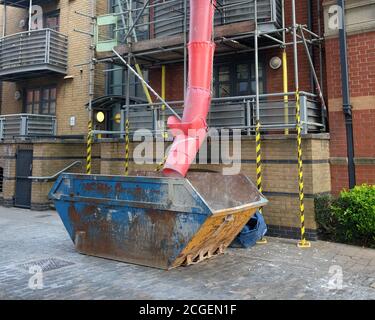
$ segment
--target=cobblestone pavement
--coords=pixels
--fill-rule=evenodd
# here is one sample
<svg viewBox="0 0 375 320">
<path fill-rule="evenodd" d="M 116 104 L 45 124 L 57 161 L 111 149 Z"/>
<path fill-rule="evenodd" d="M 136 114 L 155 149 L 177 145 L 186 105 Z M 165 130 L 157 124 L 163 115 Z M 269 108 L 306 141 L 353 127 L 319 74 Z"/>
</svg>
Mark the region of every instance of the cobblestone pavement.
<svg viewBox="0 0 375 320">
<path fill-rule="evenodd" d="M 166 271 L 133 265 L 82 255 L 76 252 L 60 220 L 54 211 L 42 212 L 33 212 L 26 210 L 0 207 L 0 299 L 375 299 L 375 250 L 318 241 L 314 243 L 310 250 L 302 250 L 297 248 L 294 241 L 273 238 L 269 238 L 269 244 L 247 250 L 241 249 L 231 249 L 224 255 L 191 267 L 183 267 L 170 271 Z M 36 263 L 44 270 L 41 277 L 29 273 Z M 39 289 L 30 289 L 28 284 L 41 285 Z"/>
</svg>

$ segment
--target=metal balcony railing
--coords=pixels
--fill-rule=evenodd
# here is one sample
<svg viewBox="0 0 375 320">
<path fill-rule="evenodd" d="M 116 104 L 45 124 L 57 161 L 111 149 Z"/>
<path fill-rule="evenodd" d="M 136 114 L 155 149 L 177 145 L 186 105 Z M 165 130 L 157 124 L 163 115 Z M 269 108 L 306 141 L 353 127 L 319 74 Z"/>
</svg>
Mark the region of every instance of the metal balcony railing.
<svg viewBox="0 0 375 320">
<path fill-rule="evenodd" d="M 48 115 L 26 114 L 14 114 L 10 115 L 4 115 L 0 116 L 0 140 L 4 140 L 18 138 L 23 138 L 21 139 L 36 137 L 47 137 L 56 135 L 56 117 Z"/>
<path fill-rule="evenodd" d="M 186 28 L 189 29 L 189 14 L 190 0 L 172 0 L 156 1 L 151 2 L 144 8 L 145 0 L 121 0 L 114 3 L 120 3 L 122 7 L 123 15 L 120 20 L 127 25 L 124 27 L 120 22 L 119 35 L 119 41 L 121 42 L 124 36 L 130 28 L 134 28 L 137 39 L 134 39 L 134 32 L 130 36 L 134 42 L 138 41 L 173 36 L 178 35 L 183 33 L 185 29 L 185 19 L 186 17 Z M 214 22 L 216 27 L 235 23 L 244 23 L 254 21 L 255 11 L 254 0 L 221 0 L 217 5 Z M 258 14 L 258 22 L 267 30 L 272 30 L 280 28 L 282 24 L 282 0 L 258 0 L 257 8 Z M 186 1 L 186 12 L 187 16 L 185 17 L 185 1 Z M 131 1 L 131 9 L 128 8 Z"/>
<path fill-rule="evenodd" d="M 67 70 L 68 40 L 67 36 L 51 29 L 43 29 L 18 33 L 4 37 L 0 39 L 0 80 L 11 81 L 26 79 L 32 77 L 38 77 L 43 74 L 50 73 L 66 74 Z"/>
<path fill-rule="evenodd" d="M 170 1 L 160 2 L 160 6 L 156 6 L 153 13 L 154 19 L 154 37 L 170 36 L 178 34 L 183 32 L 184 16 L 184 0 L 168 0 Z M 254 20 L 255 13 L 254 0 L 223 0 L 218 3 L 214 22 L 215 26 L 219 26 L 229 24 Z M 258 12 L 258 23 L 273 25 L 274 29 L 280 27 L 282 22 L 281 11 L 281 0 L 258 0 L 257 10 Z M 188 10 L 190 6 L 189 1 L 186 2 Z M 187 28 L 189 28 L 189 19 L 187 19 Z"/>
<path fill-rule="evenodd" d="M 244 133 L 250 135 L 254 134 L 256 125 L 256 107 L 254 95 L 236 97 L 214 98 L 208 116 L 208 124 L 210 128 L 235 130 L 233 129 L 239 129 Z M 266 94 L 260 95 L 260 119 L 263 132 L 268 132 L 281 131 L 285 129 L 296 129 L 296 123 L 295 93 L 291 92 L 287 94 L 288 96 L 288 105 L 284 101 L 284 93 Z M 128 115 L 130 126 L 130 131 L 133 133 L 138 130 L 146 129 L 151 131 L 156 134 L 160 134 L 165 128 L 166 121 L 172 112 L 167 109 L 164 111 L 161 110 L 161 103 L 155 103 L 151 105 L 146 103 L 130 105 Z M 301 123 L 304 135 L 311 132 L 320 132 L 325 130 L 325 116 L 322 112 L 320 104 L 316 96 L 310 93 L 304 92 L 300 92 L 301 114 Z M 183 109 L 183 101 L 167 102 L 174 110 L 177 114 L 182 115 Z M 123 132 L 96 131 L 95 134 L 100 134 L 109 137 L 123 134 Z"/>
</svg>

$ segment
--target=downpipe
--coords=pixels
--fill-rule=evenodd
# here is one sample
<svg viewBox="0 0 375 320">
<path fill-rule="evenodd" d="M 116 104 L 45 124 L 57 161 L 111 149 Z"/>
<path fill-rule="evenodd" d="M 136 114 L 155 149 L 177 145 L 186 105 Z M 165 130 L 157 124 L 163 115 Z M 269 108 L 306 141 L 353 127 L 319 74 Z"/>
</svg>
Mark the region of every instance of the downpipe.
<svg viewBox="0 0 375 320">
<path fill-rule="evenodd" d="M 352 108 L 350 96 L 350 92 L 348 70 L 347 38 L 346 32 L 345 9 L 345 0 L 338 0 L 337 3 L 341 10 L 341 15 L 340 19 L 341 25 L 339 25 L 340 58 L 341 70 L 342 87 L 343 103 L 343 111 L 345 119 L 346 132 L 348 165 L 349 187 L 351 189 L 355 187 L 356 183 L 356 177 L 354 157 L 354 148 L 353 125 Z"/>
</svg>

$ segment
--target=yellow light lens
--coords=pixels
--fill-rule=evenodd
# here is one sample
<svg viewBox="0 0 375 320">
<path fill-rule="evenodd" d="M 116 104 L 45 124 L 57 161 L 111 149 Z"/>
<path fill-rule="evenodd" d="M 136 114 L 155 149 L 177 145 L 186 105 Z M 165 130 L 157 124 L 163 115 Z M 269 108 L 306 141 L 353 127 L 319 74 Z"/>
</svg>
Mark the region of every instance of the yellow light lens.
<svg viewBox="0 0 375 320">
<path fill-rule="evenodd" d="M 117 113 L 114 118 L 114 119 L 116 123 L 120 123 L 121 121 L 121 114 L 119 113 Z"/>
<path fill-rule="evenodd" d="M 101 111 L 99 112 L 97 112 L 96 117 L 97 121 L 100 123 L 101 123 L 105 120 L 105 116 L 103 112 Z"/>
</svg>

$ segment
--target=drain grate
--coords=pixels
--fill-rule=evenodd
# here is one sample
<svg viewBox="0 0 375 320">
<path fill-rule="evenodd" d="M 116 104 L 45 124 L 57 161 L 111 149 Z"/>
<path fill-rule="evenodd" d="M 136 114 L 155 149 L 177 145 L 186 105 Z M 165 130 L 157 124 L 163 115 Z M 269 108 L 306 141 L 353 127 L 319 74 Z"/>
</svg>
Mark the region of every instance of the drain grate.
<svg viewBox="0 0 375 320">
<path fill-rule="evenodd" d="M 41 215 L 35 217 L 37 218 L 43 218 L 50 217 L 53 215 L 49 214 L 44 214 L 46 215 Z"/>
<path fill-rule="evenodd" d="M 29 271 L 31 266 L 32 267 L 38 266 L 43 270 L 41 271 L 46 272 L 62 268 L 73 265 L 75 264 L 72 262 L 56 258 L 46 258 L 48 259 L 44 259 L 28 262 L 17 266 L 27 271 Z"/>
</svg>

